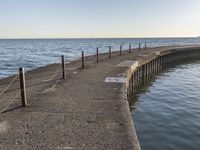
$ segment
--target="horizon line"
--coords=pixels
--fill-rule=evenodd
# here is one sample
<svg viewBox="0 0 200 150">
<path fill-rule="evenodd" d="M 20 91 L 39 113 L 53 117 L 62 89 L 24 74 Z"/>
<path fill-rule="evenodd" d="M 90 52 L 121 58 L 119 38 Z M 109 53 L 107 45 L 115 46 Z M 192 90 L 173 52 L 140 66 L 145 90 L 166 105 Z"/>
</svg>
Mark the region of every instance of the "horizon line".
<svg viewBox="0 0 200 150">
<path fill-rule="evenodd" d="M 44 37 L 38 38 L 40 37 L 36 38 L 35 37 L 33 38 L 28 38 L 30 37 L 24 38 L 0 38 L 0 40 L 40 40 L 41 38 L 41 40 L 45 39 L 43 40 L 48 39 L 154 39 L 161 38 L 159 39 L 164 38 L 199 38 L 199 36 L 186 36 L 188 37 L 182 36 L 165 36 L 167 37 L 161 36 L 157 36 L 159 37 L 84 37 L 86 38 L 82 37 L 54 37 L 56 38 L 52 37 Z"/>
</svg>

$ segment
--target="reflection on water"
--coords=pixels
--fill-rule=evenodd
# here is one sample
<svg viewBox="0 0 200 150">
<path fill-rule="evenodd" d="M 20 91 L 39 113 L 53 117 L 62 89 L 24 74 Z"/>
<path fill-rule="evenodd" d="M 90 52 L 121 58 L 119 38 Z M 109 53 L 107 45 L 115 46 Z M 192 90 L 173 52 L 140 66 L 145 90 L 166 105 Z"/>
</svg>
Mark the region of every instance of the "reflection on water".
<svg viewBox="0 0 200 150">
<path fill-rule="evenodd" d="M 179 66 L 159 75 L 153 84 L 149 87 L 145 93 L 138 94 L 138 101 L 133 105 L 134 109 L 132 112 L 133 119 L 141 146 L 143 150 L 199 150 L 200 148 L 200 86 L 200 62 L 193 63 Z"/>
</svg>

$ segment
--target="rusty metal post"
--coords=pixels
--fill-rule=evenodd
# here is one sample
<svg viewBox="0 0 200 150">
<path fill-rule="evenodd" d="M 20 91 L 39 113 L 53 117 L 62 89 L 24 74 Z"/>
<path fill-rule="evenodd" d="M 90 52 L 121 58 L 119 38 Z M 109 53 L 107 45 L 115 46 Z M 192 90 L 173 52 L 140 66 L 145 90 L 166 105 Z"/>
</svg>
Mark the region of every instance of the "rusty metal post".
<svg viewBox="0 0 200 150">
<path fill-rule="evenodd" d="M 130 89 L 130 85 L 131 83 L 129 78 L 128 92 L 129 93 L 128 97 L 128 101 L 129 100 L 131 93 Z"/>
<path fill-rule="evenodd" d="M 151 69 L 151 61 L 149 61 L 148 64 L 148 82 L 150 81 L 150 77 L 151 71 L 150 73 Z"/>
<path fill-rule="evenodd" d="M 149 62 L 147 62 L 146 65 L 146 81 L 148 84 L 149 80 Z"/>
<path fill-rule="evenodd" d="M 137 74 L 138 78 L 137 82 L 139 83 L 137 83 L 138 87 L 137 88 L 139 92 L 140 80 L 140 67 L 139 67 L 137 72 L 138 76 Z"/>
<path fill-rule="evenodd" d="M 96 50 L 96 54 L 97 64 L 99 61 L 99 48 L 97 48 Z"/>
<path fill-rule="evenodd" d="M 20 83 L 21 95 L 22 107 L 23 107 L 27 106 L 26 91 L 25 81 L 25 77 L 24 68 L 19 68 Z"/>
<path fill-rule="evenodd" d="M 134 78 L 133 77 L 134 75 L 132 73 L 131 79 L 132 85 L 131 83 L 132 87 L 132 95 L 134 92 Z"/>
<path fill-rule="evenodd" d="M 146 65 L 146 83 L 150 82 L 149 81 L 149 77 L 148 79 L 149 73 L 149 62 L 147 62 Z"/>
<path fill-rule="evenodd" d="M 156 59 L 154 57 L 153 62 L 153 73 L 155 76 L 156 72 Z"/>
<path fill-rule="evenodd" d="M 122 55 L 122 49 L 123 49 L 122 45 L 120 45 L 120 55 Z"/>
<path fill-rule="evenodd" d="M 154 58 L 152 61 L 152 74 L 154 77 Z"/>
<path fill-rule="evenodd" d="M 65 66 L 65 62 L 64 55 L 61 56 L 62 63 L 62 67 L 63 79 L 67 78 L 66 77 Z"/>
<path fill-rule="evenodd" d="M 161 71 L 164 70 L 164 56 L 161 56 Z"/>
<path fill-rule="evenodd" d="M 162 66 L 162 56 L 159 56 L 158 65 L 158 71 L 160 72 L 162 69 L 161 70 Z"/>
<path fill-rule="evenodd" d="M 82 69 L 86 68 L 85 67 L 85 60 L 84 55 L 84 51 L 82 51 Z"/>
<path fill-rule="evenodd" d="M 139 74 L 138 76 L 139 72 L 137 67 L 136 74 L 136 94 L 138 91 L 138 84 L 139 82 L 138 83 L 139 78 Z"/>
<path fill-rule="evenodd" d="M 159 55 L 156 59 L 156 74 L 158 74 L 158 63 Z"/>
<path fill-rule="evenodd" d="M 141 47 L 141 43 L 139 43 L 139 49 L 138 49 L 140 53 Z"/>
<path fill-rule="evenodd" d="M 113 47 L 109 46 L 109 60 L 111 57 L 111 52 L 112 48 Z"/>
<path fill-rule="evenodd" d="M 142 67 L 142 86 L 145 85 L 145 64 L 143 64 Z"/>
<path fill-rule="evenodd" d="M 129 44 L 129 53 L 131 53 L 131 44 Z"/>
</svg>

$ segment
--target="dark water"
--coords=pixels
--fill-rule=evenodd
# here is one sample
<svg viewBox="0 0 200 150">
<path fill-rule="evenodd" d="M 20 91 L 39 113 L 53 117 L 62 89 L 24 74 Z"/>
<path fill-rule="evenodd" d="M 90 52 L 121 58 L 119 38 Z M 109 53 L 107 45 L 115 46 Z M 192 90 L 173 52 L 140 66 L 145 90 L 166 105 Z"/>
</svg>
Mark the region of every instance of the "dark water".
<svg viewBox="0 0 200 150">
<path fill-rule="evenodd" d="M 60 55 L 64 54 L 67 60 L 67 61 L 71 61 L 80 57 L 81 51 L 85 51 L 86 55 L 96 54 L 96 47 L 100 47 L 100 52 L 107 52 L 108 50 L 107 46 L 113 46 L 113 50 L 119 50 L 119 45 L 123 45 L 126 50 L 130 42 L 133 48 L 138 47 L 138 43 L 140 42 L 144 45 L 145 40 L 149 47 L 169 45 L 183 45 L 200 44 L 200 38 L 155 38 L 153 39 L 149 38 L 147 39 L 47 39 L 25 40 L 0 40 L 0 77 L 5 77 L 17 73 L 19 67 L 23 67 L 27 70 L 52 63 L 60 61 Z"/>
<path fill-rule="evenodd" d="M 140 94 L 138 100 L 135 105 L 135 109 L 132 113 L 133 118 L 140 143 L 143 150 L 200 150 L 200 62 L 196 62 L 186 65 L 182 65 L 175 68 L 169 70 L 165 73 L 159 75 L 153 84 L 148 88 L 147 92 Z"/>
</svg>

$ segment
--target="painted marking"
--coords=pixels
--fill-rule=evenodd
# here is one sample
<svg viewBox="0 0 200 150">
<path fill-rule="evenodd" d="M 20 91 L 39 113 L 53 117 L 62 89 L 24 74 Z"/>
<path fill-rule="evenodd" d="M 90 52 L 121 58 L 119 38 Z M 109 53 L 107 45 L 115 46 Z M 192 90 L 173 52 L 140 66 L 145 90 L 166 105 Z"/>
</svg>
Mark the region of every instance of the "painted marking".
<svg viewBox="0 0 200 150">
<path fill-rule="evenodd" d="M 127 79 L 128 78 L 120 77 L 106 77 L 105 80 L 106 83 L 126 83 Z"/>
</svg>

